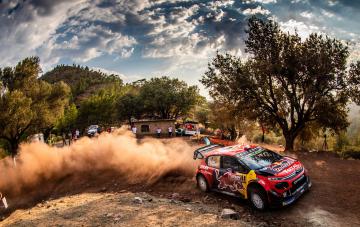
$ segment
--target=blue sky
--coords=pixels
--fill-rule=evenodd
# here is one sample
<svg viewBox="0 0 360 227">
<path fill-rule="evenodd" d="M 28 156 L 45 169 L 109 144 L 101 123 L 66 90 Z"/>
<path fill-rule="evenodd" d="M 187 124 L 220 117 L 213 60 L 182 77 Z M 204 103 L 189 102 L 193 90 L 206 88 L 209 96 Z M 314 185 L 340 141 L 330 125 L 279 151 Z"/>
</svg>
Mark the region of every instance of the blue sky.
<svg viewBox="0 0 360 227">
<path fill-rule="evenodd" d="M 47 71 L 57 64 L 80 64 L 104 71 L 119 74 L 127 83 L 139 79 L 165 75 L 182 79 L 191 84 L 200 85 L 198 81 L 206 70 L 207 64 L 217 51 L 229 52 L 245 59 L 244 47 L 246 19 L 253 15 L 270 18 L 277 21 L 284 30 L 291 32 L 297 31 L 304 39 L 312 32 L 322 33 L 349 43 L 351 52 L 350 61 L 360 60 L 360 1 L 352 0 L 222 0 L 215 1 L 203 0 L 108 0 L 104 1 L 96 0 L 0 0 L 0 67 L 13 65 L 24 57 L 35 55 L 40 57 L 43 70 Z M 202 95 L 206 93 L 202 88 Z"/>
</svg>

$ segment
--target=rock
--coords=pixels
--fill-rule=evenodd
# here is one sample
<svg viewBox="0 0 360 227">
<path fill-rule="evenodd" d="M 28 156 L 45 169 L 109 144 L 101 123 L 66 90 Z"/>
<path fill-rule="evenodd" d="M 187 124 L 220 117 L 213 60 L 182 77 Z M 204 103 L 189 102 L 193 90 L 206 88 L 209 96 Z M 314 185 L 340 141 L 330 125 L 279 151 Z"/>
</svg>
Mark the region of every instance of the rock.
<svg viewBox="0 0 360 227">
<path fill-rule="evenodd" d="M 142 198 L 138 197 L 135 197 L 133 200 L 133 202 L 138 204 L 142 204 L 143 202 Z"/>
<path fill-rule="evenodd" d="M 148 202 L 152 202 L 153 200 L 153 198 L 148 198 L 147 200 Z"/>
<path fill-rule="evenodd" d="M 51 205 L 47 205 L 46 207 L 47 209 L 51 207 Z"/>
<path fill-rule="evenodd" d="M 106 214 L 106 217 L 112 217 L 113 215 L 113 213 L 110 213 Z"/>
<path fill-rule="evenodd" d="M 179 202 L 173 199 L 170 199 L 169 202 L 172 203 L 177 204 Z"/>
<path fill-rule="evenodd" d="M 126 190 L 123 190 L 119 191 L 119 193 L 126 193 L 128 191 Z"/>
<path fill-rule="evenodd" d="M 188 211 L 192 211 L 192 209 L 188 207 L 185 209 Z"/>
<path fill-rule="evenodd" d="M 179 193 L 174 193 L 171 195 L 171 199 L 175 199 L 173 200 L 178 199 L 179 199 L 180 195 Z"/>
<path fill-rule="evenodd" d="M 106 189 L 108 188 L 104 187 L 102 188 L 101 188 L 100 192 L 106 192 L 108 190 Z"/>
<path fill-rule="evenodd" d="M 187 197 L 184 196 L 184 197 L 179 198 L 179 200 L 185 203 L 191 202 L 191 198 Z"/>
<path fill-rule="evenodd" d="M 258 227 L 263 227 L 270 226 L 265 222 L 261 222 L 256 225 Z"/>
<path fill-rule="evenodd" d="M 221 213 L 221 216 L 219 216 L 223 219 L 228 219 L 239 220 L 240 218 L 239 212 L 238 214 L 236 211 L 235 211 L 231 209 L 223 209 Z"/>
</svg>

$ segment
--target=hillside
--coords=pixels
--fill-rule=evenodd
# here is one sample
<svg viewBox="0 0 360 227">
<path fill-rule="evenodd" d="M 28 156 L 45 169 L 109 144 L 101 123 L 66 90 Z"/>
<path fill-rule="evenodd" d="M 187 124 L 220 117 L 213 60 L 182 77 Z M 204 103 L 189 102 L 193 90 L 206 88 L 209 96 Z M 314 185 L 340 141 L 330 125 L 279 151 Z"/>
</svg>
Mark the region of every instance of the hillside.
<svg viewBox="0 0 360 227">
<path fill-rule="evenodd" d="M 100 89 L 110 85 L 116 83 L 122 84 L 122 80 L 118 76 L 113 74 L 109 75 L 99 71 L 92 70 L 87 67 L 83 67 L 78 65 L 68 66 L 70 65 L 59 65 L 55 67 L 55 68 L 41 76 L 40 80 L 41 79 L 51 83 L 62 81 L 69 85 L 71 89 L 74 102 L 78 104 L 80 102 L 87 97 L 94 93 Z"/>
</svg>

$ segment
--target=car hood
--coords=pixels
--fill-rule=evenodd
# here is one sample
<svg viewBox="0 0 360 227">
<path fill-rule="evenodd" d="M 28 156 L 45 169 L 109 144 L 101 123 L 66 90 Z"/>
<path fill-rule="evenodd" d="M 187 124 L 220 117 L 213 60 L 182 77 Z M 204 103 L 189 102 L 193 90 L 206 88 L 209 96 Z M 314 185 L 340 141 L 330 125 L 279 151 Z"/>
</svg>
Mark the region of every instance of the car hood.
<svg viewBox="0 0 360 227">
<path fill-rule="evenodd" d="M 302 164 L 298 161 L 292 158 L 288 157 L 283 157 L 282 159 L 276 162 L 275 162 L 268 166 L 260 169 L 258 171 L 260 174 L 265 175 L 280 177 L 284 177 L 288 175 L 292 174 L 295 172 L 300 172 L 303 168 Z"/>
</svg>

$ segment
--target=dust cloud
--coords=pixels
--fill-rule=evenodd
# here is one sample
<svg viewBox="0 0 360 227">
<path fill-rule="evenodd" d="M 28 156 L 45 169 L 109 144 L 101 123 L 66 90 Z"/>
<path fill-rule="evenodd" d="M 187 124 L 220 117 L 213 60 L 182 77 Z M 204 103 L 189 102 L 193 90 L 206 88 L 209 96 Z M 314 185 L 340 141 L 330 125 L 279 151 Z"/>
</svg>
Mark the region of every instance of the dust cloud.
<svg viewBox="0 0 360 227">
<path fill-rule="evenodd" d="M 50 181 L 62 178 L 70 174 L 82 174 L 88 172 L 100 171 L 105 170 L 115 171 L 123 176 L 130 183 L 137 183 L 142 182 L 146 184 L 154 183 L 162 177 L 168 174 L 175 173 L 180 175 L 191 176 L 195 173 L 196 164 L 192 158 L 192 153 L 195 148 L 185 141 L 181 139 L 161 140 L 150 138 L 143 139 L 139 142 L 130 132 L 122 128 L 116 132 L 111 134 L 104 133 L 97 138 L 82 138 L 71 145 L 62 148 L 52 147 L 42 143 L 33 143 L 20 145 L 20 155 L 17 159 L 17 167 L 10 158 L 0 161 L 0 191 L 10 191 L 13 193 L 19 193 L 26 188 L 32 187 L 44 181 Z"/>
</svg>

